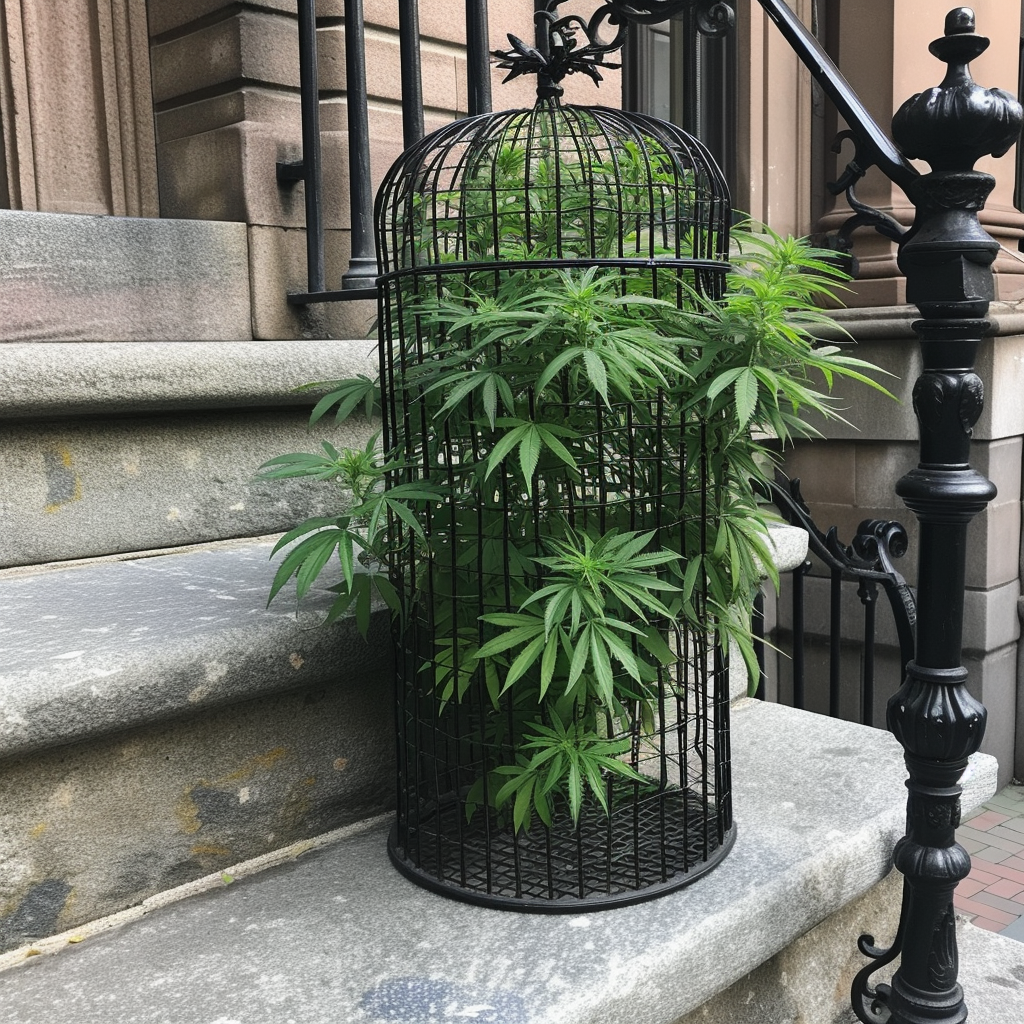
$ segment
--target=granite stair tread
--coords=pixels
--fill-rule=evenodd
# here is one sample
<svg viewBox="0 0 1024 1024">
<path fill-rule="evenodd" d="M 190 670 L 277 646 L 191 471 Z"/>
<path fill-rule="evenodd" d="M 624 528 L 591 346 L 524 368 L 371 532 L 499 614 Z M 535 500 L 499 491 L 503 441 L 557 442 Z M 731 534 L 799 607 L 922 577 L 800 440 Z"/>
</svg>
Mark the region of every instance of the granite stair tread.
<svg viewBox="0 0 1024 1024">
<path fill-rule="evenodd" d="M 298 609 L 285 591 L 267 608 L 267 597 L 276 566 L 270 559 L 274 539 L 249 540 L 145 557 L 83 562 L 45 569 L 36 568 L 0 573 L 0 758 L 17 756 L 264 695 L 345 679 L 377 686 L 389 668 L 386 615 L 376 614 L 369 643 L 361 637 L 350 617 L 322 629 L 319 625 L 333 596 L 325 591 L 312 594 Z"/>
<path fill-rule="evenodd" d="M 747 699 L 734 705 L 733 768 L 737 841 L 729 857 L 698 883 L 651 902 L 592 914 L 528 915 L 474 907 L 418 889 L 390 866 L 385 849 L 387 821 L 349 828 L 334 844 L 142 916 L 130 923 L 63 945 L 58 955 L 7 954 L 2 963 L 17 965 L 1 978 L 0 1022 L 15 1024 L 214 1024 L 319 1024 L 469 1020 L 524 1024 L 671 1024 L 741 978 L 836 911 L 870 890 L 888 873 L 892 847 L 904 829 L 905 797 L 902 751 L 888 733 Z M 965 806 L 972 808 L 995 792 L 994 759 L 976 754 L 966 779 Z M 976 1024 L 1003 1024 L 1021 1014 L 999 1017 L 971 1014 Z M 1010 977 L 1005 998 L 1024 999 L 1024 986 Z"/>
</svg>

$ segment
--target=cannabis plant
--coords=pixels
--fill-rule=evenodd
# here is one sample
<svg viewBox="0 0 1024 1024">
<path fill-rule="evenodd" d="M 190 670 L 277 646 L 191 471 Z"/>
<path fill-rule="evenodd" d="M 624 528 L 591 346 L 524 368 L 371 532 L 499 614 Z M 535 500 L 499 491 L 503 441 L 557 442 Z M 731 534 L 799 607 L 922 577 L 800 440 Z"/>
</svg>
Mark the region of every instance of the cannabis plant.
<svg viewBox="0 0 1024 1024">
<path fill-rule="evenodd" d="M 329 565 L 335 599 L 328 622 L 352 608 L 365 633 L 375 595 L 398 617 L 416 617 L 429 628 L 434 652 L 424 667 L 441 716 L 479 683 L 496 711 L 504 700 L 512 710 L 479 723 L 487 741 L 513 745 L 514 762 L 491 764 L 472 782 L 464 802 L 470 816 L 485 802 L 510 813 L 515 829 L 528 828 L 534 814 L 548 826 L 561 807 L 576 821 L 587 798 L 607 810 L 608 776 L 640 778 L 626 735 L 653 730 L 659 715 L 657 679 L 680 657 L 680 627 L 708 634 L 724 651 L 732 642 L 757 678 L 749 618 L 762 571 L 772 572 L 766 534 L 770 515 L 757 498 L 781 445 L 814 434 L 807 415 L 837 416 L 827 392 L 837 375 L 866 381 L 865 364 L 836 348 L 816 345 L 812 332 L 828 320 L 816 303 L 833 295 L 837 276 L 822 254 L 803 242 L 751 229 L 734 232 L 734 254 L 723 301 L 709 300 L 687 280 L 665 273 L 645 290 L 614 267 L 514 269 L 461 276 L 457 287 L 406 290 L 390 314 L 412 320 L 431 340 L 431 356 L 388 385 L 415 395 L 415 417 L 425 428 L 401 449 L 381 450 L 376 437 L 363 449 L 279 456 L 262 467 L 265 478 L 308 476 L 335 483 L 348 508 L 336 516 L 310 519 L 281 538 L 275 550 L 285 553 L 272 587 L 272 599 L 294 577 L 300 598 Z M 335 382 L 311 418 L 374 414 L 380 407 L 379 383 L 365 377 Z M 412 610 L 388 575 L 397 560 L 420 576 Z M 626 492 L 683 496 L 672 522 L 656 500 L 641 507 L 618 499 Z M 522 250 L 522 212 L 512 209 L 503 228 L 506 245 Z M 533 232 L 534 256 L 546 256 L 544 226 Z M 665 421 L 680 425 L 669 437 L 659 426 Z"/>
</svg>

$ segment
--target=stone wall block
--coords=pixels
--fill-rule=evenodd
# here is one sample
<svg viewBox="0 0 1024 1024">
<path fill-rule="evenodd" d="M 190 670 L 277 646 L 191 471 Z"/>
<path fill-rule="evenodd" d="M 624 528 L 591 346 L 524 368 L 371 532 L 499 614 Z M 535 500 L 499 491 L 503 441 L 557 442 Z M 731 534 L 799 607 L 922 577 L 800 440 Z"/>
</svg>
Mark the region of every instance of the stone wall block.
<svg viewBox="0 0 1024 1024">
<path fill-rule="evenodd" d="M 872 375 L 896 400 L 859 382 L 836 378 L 833 392 L 834 406 L 848 422 L 828 421 L 809 413 L 806 419 L 828 439 L 851 440 L 916 441 L 918 437 L 917 421 L 913 411 L 912 395 L 913 385 L 921 371 L 920 353 L 915 342 L 861 341 L 847 350 L 850 354 L 873 363 L 887 373 Z M 820 389 L 824 390 L 824 381 L 817 377 Z"/>
<path fill-rule="evenodd" d="M 1014 643 L 1019 639 L 1021 630 L 1017 610 L 1021 590 L 1019 581 L 1015 579 L 1005 585 L 986 590 L 969 590 L 965 592 L 964 623 L 964 649 L 980 656 Z"/>
<path fill-rule="evenodd" d="M 276 162 L 300 159 L 302 151 L 300 136 L 294 131 L 268 130 L 258 123 L 245 122 L 160 144 L 161 170 L 161 210 L 164 217 L 183 217 L 285 227 L 305 227 L 304 183 L 280 186 L 276 177 Z M 350 217 L 347 169 L 347 137 L 335 132 L 321 132 L 321 152 L 325 169 L 322 208 L 325 228 L 348 227 Z"/>
<path fill-rule="evenodd" d="M 421 66 L 424 107 L 449 110 L 466 114 L 466 58 L 459 50 L 435 45 L 421 45 Z M 368 94 L 373 97 L 401 102 L 400 54 L 398 35 L 368 27 L 364 39 Z M 347 69 L 344 26 L 333 24 L 318 30 L 318 71 L 321 90 L 343 92 L 347 89 Z"/>
<path fill-rule="evenodd" d="M 251 338 L 247 240 L 242 225 L 195 221 L 99 217 L 0 210 L 0 273 L 5 283 L 0 292 L 0 341 L 63 340 L 101 341 L 182 339 L 235 340 Z"/>
<path fill-rule="evenodd" d="M 237 0 L 147 0 L 149 32 L 152 39 L 167 33 L 185 28 L 195 22 L 202 20 L 207 22 L 232 16 L 240 5 Z M 244 6 L 252 9 L 295 15 L 295 0 L 244 0 Z"/>
<path fill-rule="evenodd" d="M 128 417 L 106 421 L 89 419 L 8 424 L 0 428 L 0 458 L 5 485 L 0 498 L 0 566 L 14 566 L 193 544 L 226 538 L 264 535 L 287 530 L 307 516 L 336 513 L 343 498 L 333 488 L 307 481 L 259 481 L 255 471 L 266 460 L 288 451 L 317 451 L 321 436 L 330 436 L 335 446 L 363 445 L 372 428 L 352 420 L 333 432 L 330 423 L 314 436 L 307 433 L 307 410 L 294 408 L 262 412 L 238 411 Z"/>
<path fill-rule="evenodd" d="M 1018 499 L 989 506 L 984 513 L 973 520 L 968 529 L 966 583 L 968 587 L 986 588 L 999 586 L 1018 578 L 1018 551 L 1020 546 L 1021 528 L 1021 507 Z"/>
<path fill-rule="evenodd" d="M 253 291 L 253 337 L 271 339 L 298 338 L 367 338 L 367 349 L 376 345 L 376 336 L 368 338 L 378 309 L 374 300 L 345 301 L 297 307 L 287 304 L 287 293 L 307 291 L 306 243 L 304 230 L 254 226 L 249 228 Z M 342 275 L 349 267 L 349 236 L 347 231 L 326 231 L 325 250 L 328 290 L 340 288 Z"/>
<path fill-rule="evenodd" d="M 857 446 L 852 443 L 830 442 L 826 445 L 815 441 L 798 443 L 784 453 L 784 471 L 791 480 L 800 479 L 803 494 L 807 499 L 830 504 L 856 504 Z"/>
<path fill-rule="evenodd" d="M 980 751 L 996 756 L 999 764 L 998 784 L 1001 789 L 1015 777 L 1015 733 L 1017 713 L 1017 688 L 1016 673 L 1018 644 L 1014 643 L 980 657 L 965 655 L 963 663 L 968 672 L 968 687 L 971 693 L 986 706 L 988 713 L 985 737 Z"/>
<path fill-rule="evenodd" d="M 297 27 L 295 19 L 244 7 L 231 17 L 209 24 L 204 24 L 196 30 L 153 45 L 151 52 L 154 99 L 158 104 L 240 79 L 250 82 L 299 88 Z"/>
<path fill-rule="evenodd" d="M 985 339 L 979 349 L 975 370 L 985 384 L 985 407 L 975 429 L 975 439 L 992 439 L 1024 435 L 1024 403 L 1020 400 L 1024 391 L 1024 336 L 1016 334 Z"/>
<path fill-rule="evenodd" d="M 260 85 L 247 85 L 230 92 L 206 97 L 162 110 L 156 114 L 157 131 L 161 144 L 184 137 L 200 134 L 244 121 L 256 122 L 265 129 L 279 129 L 298 136 L 301 122 L 300 101 L 296 94 Z"/>
<path fill-rule="evenodd" d="M 13 0 L 0 3 L 0 46 L 5 64 L 0 94 L 0 203 L 4 208 L 125 216 L 154 216 L 157 212 L 151 87 L 144 0 L 65 0 L 61 3 L 23 4 Z"/>
<path fill-rule="evenodd" d="M 421 38 L 456 43 L 464 45 L 466 39 L 464 5 L 460 4 L 448 6 L 434 3 L 421 3 L 419 9 L 419 23 Z M 366 0 L 364 7 L 367 23 L 398 31 L 399 23 L 399 5 L 392 0 Z M 317 0 L 317 17 L 344 17 L 344 0 Z M 497 45 L 492 38 L 492 48 Z"/>
</svg>

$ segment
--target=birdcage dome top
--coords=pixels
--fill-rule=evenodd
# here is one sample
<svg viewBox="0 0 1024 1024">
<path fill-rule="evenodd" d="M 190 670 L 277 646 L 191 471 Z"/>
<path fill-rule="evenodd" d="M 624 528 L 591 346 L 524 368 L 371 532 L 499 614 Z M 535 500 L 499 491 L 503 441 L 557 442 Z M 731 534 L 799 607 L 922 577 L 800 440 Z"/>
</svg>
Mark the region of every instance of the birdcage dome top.
<svg viewBox="0 0 1024 1024">
<path fill-rule="evenodd" d="M 562 105 L 557 97 L 545 96 L 532 108 L 480 115 L 447 124 L 407 150 L 391 168 L 377 196 L 377 222 L 381 271 L 386 275 L 462 263 L 538 261 L 621 262 L 648 265 L 651 260 L 722 267 L 728 250 L 729 198 L 726 181 L 705 146 L 678 127 L 645 115 L 599 106 Z"/>
</svg>

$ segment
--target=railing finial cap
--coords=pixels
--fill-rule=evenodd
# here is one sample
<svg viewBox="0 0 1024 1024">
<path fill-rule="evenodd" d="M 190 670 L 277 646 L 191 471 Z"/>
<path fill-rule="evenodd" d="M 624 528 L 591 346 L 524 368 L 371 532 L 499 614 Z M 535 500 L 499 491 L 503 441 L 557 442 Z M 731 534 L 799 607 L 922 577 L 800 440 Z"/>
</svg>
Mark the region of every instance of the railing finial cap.
<svg viewBox="0 0 1024 1024">
<path fill-rule="evenodd" d="M 945 20 L 944 34 L 948 36 L 976 32 L 975 12 L 970 7 L 958 7 L 948 13 Z"/>
</svg>

